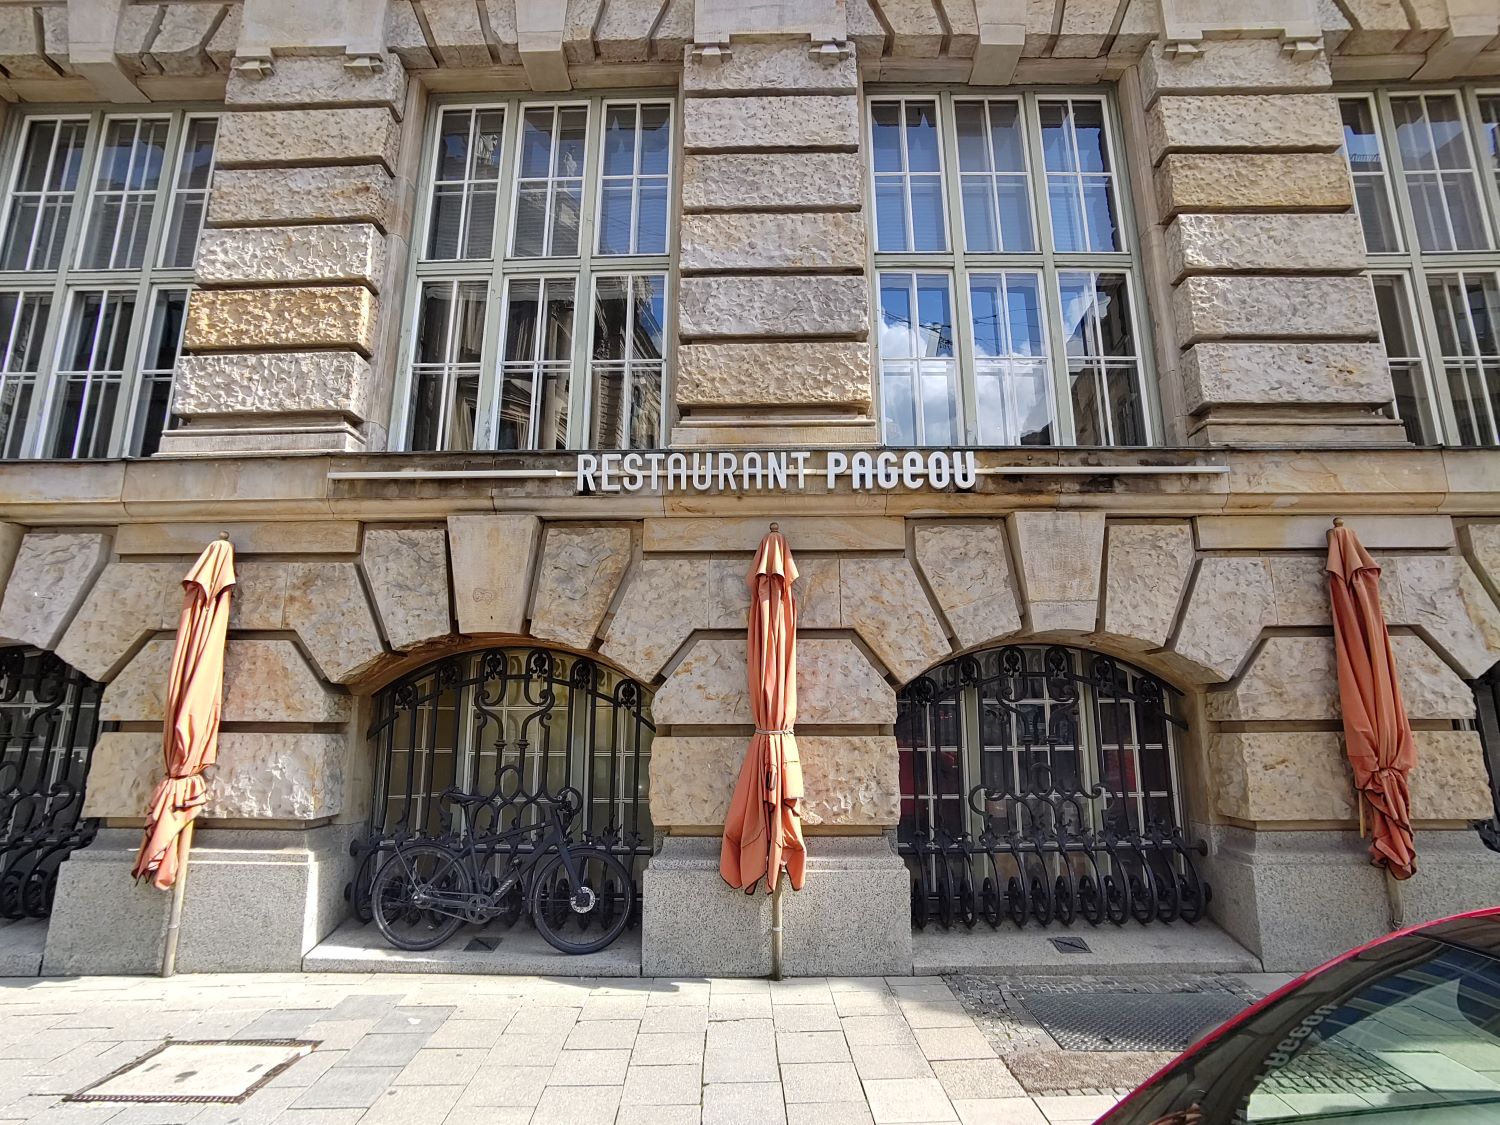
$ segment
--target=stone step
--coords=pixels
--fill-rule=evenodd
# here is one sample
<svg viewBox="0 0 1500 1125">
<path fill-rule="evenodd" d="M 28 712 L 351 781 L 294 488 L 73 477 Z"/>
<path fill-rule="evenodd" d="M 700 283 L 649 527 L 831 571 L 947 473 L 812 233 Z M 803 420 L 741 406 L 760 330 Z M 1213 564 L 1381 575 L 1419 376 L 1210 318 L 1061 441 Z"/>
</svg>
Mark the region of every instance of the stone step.
<svg viewBox="0 0 1500 1125">
<path fill-rule="evenodd" d="M 1261 961 L 1211 922 L 1141 925 L 1132 921 L 1118 927 L 1107 924 L 1094 927 L 1080 921 L 1071 926 L 1017 928 L 1007 921 L 994 930 L 981 921 L 972 931 L 960 926 L 948 931 L 935 927 L 913 932 L 913 973 L 919 976 L 966 972 L 999 973 L 1014 971 L 1060 970 L 1092 975 L 1261 972 Z M 1082 939 L 1089 952 L 1062 952 L 1052 943 L 1054 938 Z"/>
<path fill-rule="evenodd" d="M 373 923 L 365 924 L 350 918 L 303 958 L 305 972 L 492 974 L 497 975 L 539 975 L 553 977 L 637 977 L 641 975 L 640 929 L 627 930 L 612 946 L 598 953 L 574 956 L 556 951 L 532 928 L 522 922 L 510 928 L 465 926 L 445 944 L 428 952 L 408 952 L 390 948 Z"/>
</svg>

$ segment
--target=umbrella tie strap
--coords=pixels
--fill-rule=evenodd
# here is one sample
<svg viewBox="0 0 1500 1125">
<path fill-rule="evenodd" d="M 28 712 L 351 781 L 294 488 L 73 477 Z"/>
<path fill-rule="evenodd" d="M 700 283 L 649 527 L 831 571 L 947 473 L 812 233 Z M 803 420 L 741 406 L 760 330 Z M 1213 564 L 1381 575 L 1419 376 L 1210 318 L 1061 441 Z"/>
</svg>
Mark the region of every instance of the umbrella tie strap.
<svg viewBox="0 0 1500 1125">
<path fill-rule="evenodd" d="M 757 735 L 790 735 L 794 734 L 794 727 L 787 727 L 778 729 L 768 729 L 756 728 L 754 732 Z"/>
</svg>

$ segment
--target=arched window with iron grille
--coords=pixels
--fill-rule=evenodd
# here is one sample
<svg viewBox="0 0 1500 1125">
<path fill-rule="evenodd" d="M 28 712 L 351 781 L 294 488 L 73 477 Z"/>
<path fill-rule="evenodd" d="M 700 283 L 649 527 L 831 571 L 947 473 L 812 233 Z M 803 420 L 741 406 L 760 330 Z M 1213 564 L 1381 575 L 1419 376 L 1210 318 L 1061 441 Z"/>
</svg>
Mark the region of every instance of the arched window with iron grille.
<svg viewBox="0 0 1500 1125">
<path fill-rule="evenodd" d="M 82 817 L 85 785 L 100 726 L 98 715 L 103 688 L 52 654 L 25 646 L 0 650 L 0 919 L 45 918 L 50 912 L 60 865 L 75 851 L 93 842 L 98 822 Z"/>
<path fill-rule="evenodd" d="M 1210 892 L 1195 868 L 1194 851 L 1182 834 L 1175 738 L 1186 724 L 1173 713 L 1175 692 L 1159 680 L 1112 657 L 1062 646 L 1016 645 L 961 656 L 914 680 L 899 693 L 896 732 L 900 760 L 901 814 L 898 842 L 912 876 L 912 909 L 914 925 L 1032 924 L 1199 920 Z"/>
<path fill-rule="evenodd" d="M 370 920 L 368 886 L 381 860 L 400 840 L 462 833 L 462 809 L 439 799 L 450 786 L 481 795 L 516 785 L 509 777 L 502 784 L 501 771 L 515 766 L 525 791 L 555 794 L 570 786 L 583 795 L 582 809 L 573 825 L 574 839 L 615 852 L 638 876 L 653 846 L 647 787 L 653 731 L 649 693 L 637 682 L 589 658 L 540 647 L 508 647 L 446 657 L 392 683 L 376 695 L 369 737 L 373 753 L 370 833 L 352 847 L 360 863 L 356 880 L 345 890 L 361 920 Z M 507 917 L 513 922 L 521 913 L 519 902 Z"/>
</svg>

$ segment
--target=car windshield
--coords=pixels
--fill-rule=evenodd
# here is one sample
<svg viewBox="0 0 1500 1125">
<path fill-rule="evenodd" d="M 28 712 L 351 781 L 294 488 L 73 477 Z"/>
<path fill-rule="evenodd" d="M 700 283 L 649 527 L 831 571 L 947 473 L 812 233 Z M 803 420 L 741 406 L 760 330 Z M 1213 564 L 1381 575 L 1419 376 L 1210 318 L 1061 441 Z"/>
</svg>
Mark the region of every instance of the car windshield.
<svg viewBox="0 0 1500 1125">
<path fill-rule="evenodd" d="M 1184 1056 L 1158 1079 L 1103 1119 L 1100 1125 L 1159 1125 L 1387 1122 L 1420 1125 L 1500 1125 L 1500 961 L 1480 949 L 1413 935 L 1389 942 L 1351 958 L 1262 1009 L 1218 1039 Z"/>
</svg>

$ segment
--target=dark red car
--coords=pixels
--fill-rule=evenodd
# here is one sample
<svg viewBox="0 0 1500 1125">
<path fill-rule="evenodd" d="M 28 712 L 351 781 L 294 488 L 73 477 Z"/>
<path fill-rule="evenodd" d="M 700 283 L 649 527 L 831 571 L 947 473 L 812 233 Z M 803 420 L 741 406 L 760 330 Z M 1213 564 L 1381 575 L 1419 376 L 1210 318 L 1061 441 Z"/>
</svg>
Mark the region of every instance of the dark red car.
<svg viewBox="0 0 1500 1125">
<path fill-rule="evenodd" d="M 1101 1118 L 1095 1125 L 1260 1125 L 1318 1122 L 1327 1125 L 1500 1125 L 1500 910 L 1498 906 L 1411 928 L 1363 945 L 1292 981 L 1204 1037 Z"/>
</svg>

